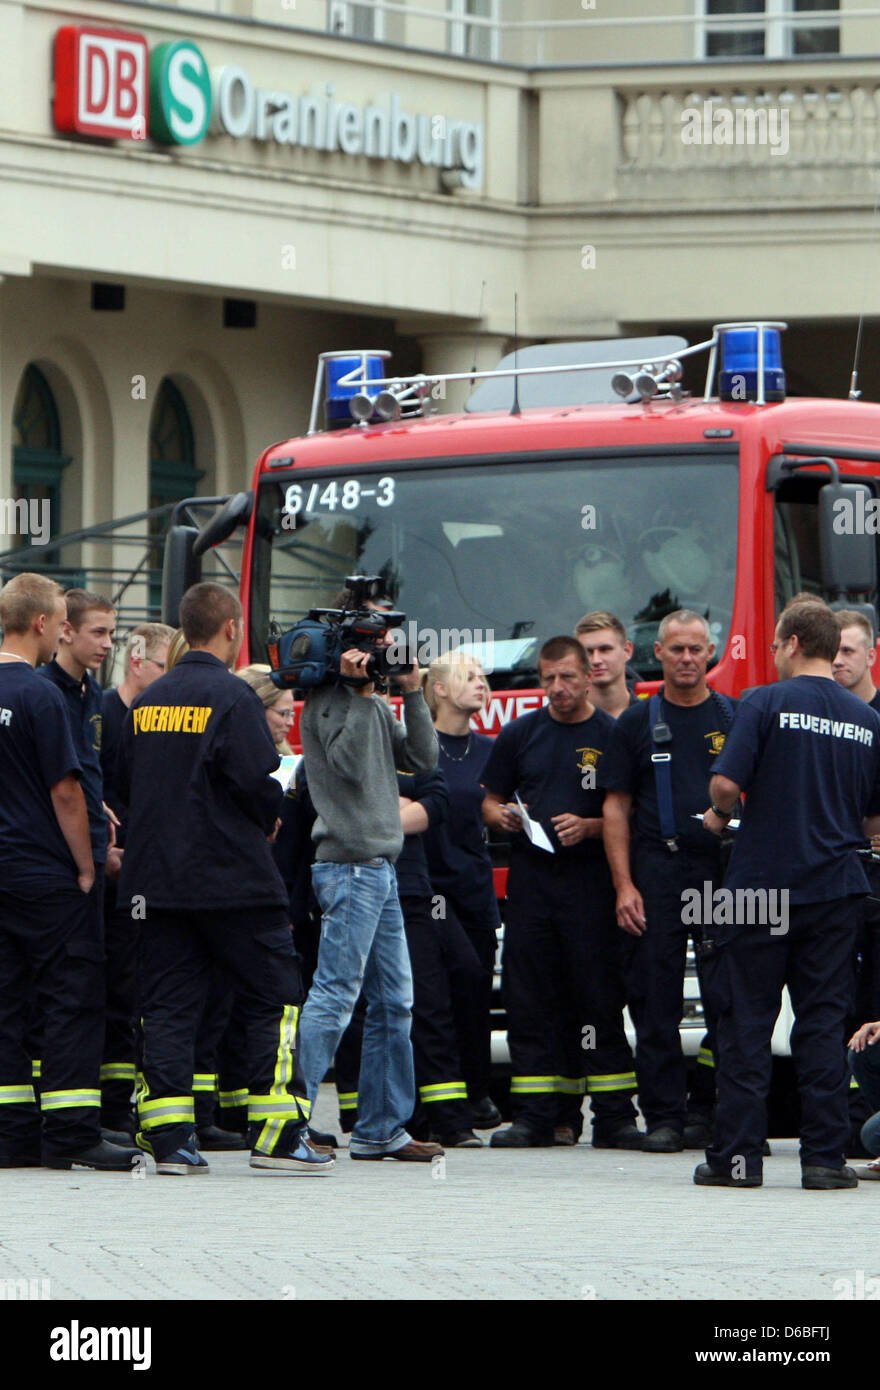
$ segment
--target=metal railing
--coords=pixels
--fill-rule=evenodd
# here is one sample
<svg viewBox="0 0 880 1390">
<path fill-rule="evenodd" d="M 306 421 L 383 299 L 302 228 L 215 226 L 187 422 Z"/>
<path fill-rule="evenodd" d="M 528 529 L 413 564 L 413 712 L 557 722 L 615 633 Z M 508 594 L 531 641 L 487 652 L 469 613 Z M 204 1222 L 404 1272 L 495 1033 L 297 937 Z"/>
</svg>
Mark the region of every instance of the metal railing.
<svg viewBox="0 0 880 1390">
<path fill-rule="evenodd" d="M 116 647 L 102 670 L 102 683 L 110 683 L 115 663 L 128 631 L 139 623 L 161 620 L 162 557 L 165 530 L 172 520 L 200 527 L 214 511 L 227 497 L 208 497 L 188 502 L 184 509 L 174 502 L 57 536 L 42 544 L 31 543 L 0 551 L 0 586 L 18 573 L 34 571 L 56 580 L 66 588 L 82 587 L 107 597 L 117 612 Z M 238 588 L 240 580 L 238 557 L 242 543 L 240 533 L 205 555 L 205 577 Z M 118 548 L 136 551 L 131 564 L 119 563 Z M 106 561 L 90 558 L 95 546 L 112 550 Z"/>
<path fill-rule="evenodd" d="M 345 15 L 356 11 L 375 14 L 380 21 L 374 42 L 383 42 L 386 32 L 385 15 L 397 15 L 442 26 L 439 42 L 431 47 L 439 51 L 480 58 L 486 61 L 505 60 L 504 37 L 534 38 L 533 51 L 517 55 L 516 61 L 539 67 L 546 64 L 546 41 L 549 36 L 617 30 L 623 36 L 635 30 L 689 29 L 694 35 L 692 58 L 700 58 L 698 36 L 728 31 L 746 33 L 761 31 L 767 36 L 766 57 L 794 56 L 789 40 L 799 32 L 838 28 L 855 20 L 880 20 L 880 8 L 851 9 L 842 8 L 796 11 L 772 5 L 763 11 L 713 15 L 692 12 L 655 15 L 580 15 L 571 18 L 510 20 L 499 13 L 488 17 L 464 12 L 464 7 L 436 9 L 399 0 L 360 0 L 351 4 L 328 0 L 327 31 L 341 37 L 364 37 L 345 24 Z M 487 36 L 489 53 L 470 53 L 468 39 L 470 34 Z M 621 61 L 630 61 L 629 54 L 621 53 Z M 812 56 L 828 58 L 836 55 L 823 53 Z M 730 55 L 741 59 L 749 55 Z"/>
</svg>

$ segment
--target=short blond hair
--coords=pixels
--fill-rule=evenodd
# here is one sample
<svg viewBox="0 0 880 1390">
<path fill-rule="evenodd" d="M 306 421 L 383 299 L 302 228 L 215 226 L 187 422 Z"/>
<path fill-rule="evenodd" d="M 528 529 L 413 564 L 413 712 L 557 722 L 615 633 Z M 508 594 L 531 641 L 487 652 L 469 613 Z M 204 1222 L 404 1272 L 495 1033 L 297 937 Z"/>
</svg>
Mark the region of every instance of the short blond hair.
<svg viewBox="0 0 880 1390">
<path fill-rule="evenodd" d="M 137 625 L 127 633 L 124 657 L 125 671 L 128 672 L 132 655 L 137 647 L 140 655 L 147 659 L 155 659 L 156 652 L 171 642 L 175 635 L 175 629 L 165 624 L 157 622 L 148 622 Z"/>
<path fill-rule="evenodd" d="M 613 630 L 620 640 L 621 644 L 625 644 L 627 640 L 626 630 L 621 620 L 614 614 L 609 611 L 595 610 L 583 616 L 576 625 L 575 632 L 576 637 L 592 632 L 608 630 Z"/>
<path fill-rule="evenodd" d="M 35 618 L 44 615 L 49 616 L 54 614 L 58 598 L 63 596 L 63 587 L 51 579 L 41 574 L 25 572 L 16 575 L 7 582 L 0 593 L 0 623 L 7 634 L 25 635 L 30 629 Z"/>
<path fill-rule="evenodd" d="M 875 634 L 870 621 L 864 613 L 853 610 L 836 610 L 835 615 L 838 626 L 842 635 L 844 629 L 850 627 L 857 627 L 861 629 L 864 637 L 866 648 L 871 649 L 875 644 Z"/>
<path fill-rule="evenodd" d="M 265 709 L 270 709 L 284 692 L 271 681 L 271 666 L 262 664 L 251 664 L 236 671 L 236 675 L 245 681 L 255 692 L 261 700 Z"/>
<path fill-rule="evenodd" d="M 436 718 L 439 706 L 436 691 L 436 684 L 440 682 L 449 687 L 453 700 L 466 683 L 468 670 L 476 668 L 485 674 L 482 664 L 475 657 L 460 651 L 454 651 L 439 656 L 429 665 L 424 681 L 424 695 L 432 715 Z"/>
</svg>

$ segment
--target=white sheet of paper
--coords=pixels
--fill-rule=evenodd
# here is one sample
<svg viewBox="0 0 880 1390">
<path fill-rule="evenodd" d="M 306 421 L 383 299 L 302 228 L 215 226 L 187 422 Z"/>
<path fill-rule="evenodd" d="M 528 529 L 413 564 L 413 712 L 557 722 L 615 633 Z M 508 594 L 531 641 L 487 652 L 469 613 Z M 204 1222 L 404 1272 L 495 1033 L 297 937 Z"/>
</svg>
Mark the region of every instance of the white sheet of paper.
<svg viewBox="0 0 880 1390">
<path fill-rule="evenodd" d="M 301 759 L 300 755 L 291 754 L 282 756 L 279 767 L 270 775 L 281 784 L 282 788 L 286 791 Z"/>
<path fill-rule="evenodd" d="M 515 798 L 521 817 L 524 830 L 528 838 L 533 845 L 552 854 L 555 850 L 540 822 L 531 819 L 517 792 Z"/>
</svg>

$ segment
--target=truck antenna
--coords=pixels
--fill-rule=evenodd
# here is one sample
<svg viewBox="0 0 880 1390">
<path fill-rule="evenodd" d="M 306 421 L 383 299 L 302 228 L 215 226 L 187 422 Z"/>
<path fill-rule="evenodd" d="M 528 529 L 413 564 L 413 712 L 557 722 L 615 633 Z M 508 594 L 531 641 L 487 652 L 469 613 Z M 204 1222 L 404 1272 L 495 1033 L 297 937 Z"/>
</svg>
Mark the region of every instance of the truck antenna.
<svg viewBox="0 0 880 1390">
<path fill-rule="evenodd" d="M 480 332 L 479 324 L 482 324 L 483 313 L 484 295 L 486 287 L 486 281 L 482 280 L 481 285 L 478 318 L 478 326 L 475 332 L 473 350 L 473 362 L 472 369 L 473 375 L 470 382 L 470 387 L 473 388 L 475 375 L 478 369 L 477 361 Z"/>
<path fill-rule="evenodd" d="M 522 413 L 519 402 L 518 385 L 518 376 L 516 373 L 518 353 L 518 296 L 516 292 L 514 294 L 514 370 L 515 372 L 513 380 L 514 386 L 513 401 L 510 412 L 511 416 L 518 416 Z"/>
<path fill-rule="evenodd" d="M 858 388 L 858 373 L 862 342 L 864 318 L 864 308 L 859 316 L 856 341 L 848 396 L 852 401 L 861 398 L 861 392 Z M 876 231 L 877 218 L 880 207 L 880 183 L 878 189 L 873 209 L 871 230 Z M 863 285 L 862 303 L 865 303 L 867 295 L 868 268 L 866 263 Z"/>
</svg>

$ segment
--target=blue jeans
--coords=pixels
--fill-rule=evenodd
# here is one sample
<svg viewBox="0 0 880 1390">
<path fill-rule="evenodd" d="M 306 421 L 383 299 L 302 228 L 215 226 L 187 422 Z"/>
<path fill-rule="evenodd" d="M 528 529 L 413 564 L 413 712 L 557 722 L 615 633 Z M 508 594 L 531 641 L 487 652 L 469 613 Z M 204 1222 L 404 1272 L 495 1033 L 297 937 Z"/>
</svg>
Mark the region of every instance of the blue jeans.
<svg viewBox="0 0 880 1390">
<path fill-rule="evenodd" d="M 413 994 L 411 970 L 393 865 L 386 859 L 355 863 L 316 862 L 312 868 L 313 887 L 323 912 L 318 964 L 300 1021 L 300 1056 L 309 1098 L 313 1101 L 352 1013 L 362 987 L 367 1004 L 358 1089 L 358 1119 L 351 1136 L 351 1151 L 362 1153 L 392 1152 L 411 1141 L 404 1125 L 415 1109 L 415 1079 L 410 1035 Z"/>
<path fill-rule="evenodd" d="M 860 1054 L 850 1050 L 849 1058 L 852 1071 L 867 1103 L 874 1113 L 865 1122 L 861 1130 L 861 1139 L 866 1151 L 874 1157 L 880 1155 L 880 1042 L 866 1047 Z"/>
</svg>

